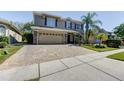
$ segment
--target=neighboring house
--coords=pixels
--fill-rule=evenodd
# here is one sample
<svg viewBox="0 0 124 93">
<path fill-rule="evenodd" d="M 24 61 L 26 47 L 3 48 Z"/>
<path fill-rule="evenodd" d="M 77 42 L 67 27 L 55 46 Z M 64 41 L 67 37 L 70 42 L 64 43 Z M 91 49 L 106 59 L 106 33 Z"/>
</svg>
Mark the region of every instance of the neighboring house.
<svg viewBox="0 0 124 93">
<path fill-rule="evenodd" d="M 117 39 L 118 37 L 117 38 L 116 34 L 113 33 L 115 32 L 108 32 L 108 38 L 111 39 Z"/>
<path fill-rule="evenodd" d="M 70 19 L 72 18 L 62 18 L 58 16 L 53 15 L 45 13 L 38 12 L 34 12 L 33 14 L 34 18 L 34 26 L 32 27 L 33 33 L 33 43 L 36 44 L 62 44 L 71 43 L 75 43 L 75 40 L 77 35 L 81 35 L 82 32 L 83 34 L 83 25 L 81 21 Z"/>
<path fill-rule="evenodd" d="M 106 29 L 101 29 L 101 33 L 105 33 L 108 37 L 110 39 L 116 39 L 117 38 L 116 34 L 113 33 L 115 32 L 111 32 L 104 30 Z"/>
<path fill-rule="evenodd" d="M 93 44 L 97 42 L 98 40 L 97 41 L 96 36 L 97 34 L 101 33 L 105 33 L 108 37 L 110 39 L 114 39 L 118 37 L 112 32 L 109 32 L 102 28 L 98 28 L 95 32 L 94 34 L 96 35 L 91 35 L 90 34 L 88 42 L 91 44 Z"/>
<path fill-rule="evenodd" d="M 6 20 L 0 19 L 0 36 L 8 36 L 10 38 L 10 42 L 11 44 L 14 43 L 21 42 L 22 40 L 22 36 L 18 29 L 16 27 Z"/>
</svg>

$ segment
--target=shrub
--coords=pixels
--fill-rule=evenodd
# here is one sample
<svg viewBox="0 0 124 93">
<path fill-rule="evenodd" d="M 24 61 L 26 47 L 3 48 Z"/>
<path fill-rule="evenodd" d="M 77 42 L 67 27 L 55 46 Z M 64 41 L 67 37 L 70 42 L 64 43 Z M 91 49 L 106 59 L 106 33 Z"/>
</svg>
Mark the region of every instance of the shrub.
<svg viewBox="0 0 124 93">
<path fill-rule="evenodd" d="M 7 50 L 5 50 L 3 51 L 4 55 L 5 55 L 9 54 Z"/>
<path fill-rule="evenodd" d="M 9 54 L 8 50 L 4 50 L 4 48 L 0 53 L 0 55 L 8 55 Z"/>
<path fill-rule="evenodd" d="M 25 34 L 24 32 L 23 39 L 25 39 L 26 40 L 28 44 L 32 44 L 33 42 L 33 34 L 31 33 L 26 32 Z"/>
<path fill-rule="evenodd" d="M 81 42 L 81 37 L 80 36 L 76 36 L 75 38 L 75 42 L 76 44 L 80 44 Z"/>
<path fill-rule="evenodd" d="M 6 42 L 0 42 L 0 48 L 4 48 L 8 45 L 7 44 Z"/>
<path fill-rule="evenodd" d="M 107 40 L 106 43 L 108 47 L 119 48 L 120 45 L 121 47 L 121 40 Z"/>
<path fill-rule="evenodd" d="M 9 37 L 4 36 L 0 36 L 0 42 L 4 42 L 9 43 Z"/>
<path fill-rule="evenodd" d="M 108 35 L 107 35 L 104 33 L 100 33 L 95 37 L 102 42 L 103 41 L 109 40 L 108 39 Z"/>
<path fill-rule="evenodd" d="M 105 48 L 108 47 L 104 44 L 94 44 L 93 47 L 96 48 Z"/>
</svg>

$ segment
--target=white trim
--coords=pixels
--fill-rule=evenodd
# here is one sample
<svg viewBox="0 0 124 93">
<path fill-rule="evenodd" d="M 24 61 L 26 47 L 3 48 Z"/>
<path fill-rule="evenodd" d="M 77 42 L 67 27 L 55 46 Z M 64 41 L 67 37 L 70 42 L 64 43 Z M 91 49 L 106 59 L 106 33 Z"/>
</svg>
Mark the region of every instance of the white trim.
<svg viewBox="0 0 124 93">
<path fill-rule="evenodd" d="M 66 32 L 71 33 L 76 33 L 74 34 L 78 33 L 79 33 L 79 32 L 72 30 L 63 29 L 55 28 L 42 27 L 32 26 L 31 28 L 36 31 L 38 32 L 43 31 L 52 31 L 59 32 L 63 32 L 68 33 Z"/>
<path fill-rule="evenodd" d="M 36 36 L 37 40 L 36 38 L 36 43 L 38 46 L 39 41 L 38 43 L 39 39 L 39 33 L 37 31 L 37 38 Z"/>
</svg>

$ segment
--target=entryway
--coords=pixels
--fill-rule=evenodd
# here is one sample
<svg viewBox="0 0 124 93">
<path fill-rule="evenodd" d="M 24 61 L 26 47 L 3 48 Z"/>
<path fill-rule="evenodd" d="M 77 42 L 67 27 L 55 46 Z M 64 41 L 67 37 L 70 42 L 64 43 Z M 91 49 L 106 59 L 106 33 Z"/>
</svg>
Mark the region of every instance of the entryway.
<svg viewBox="0 0 124 93">
<path fill-rule="evenodd" d="M 74 35 L 72 34 L 68 34 L 68 44 L 73 44 L 74 42 Z"/>
</svg>

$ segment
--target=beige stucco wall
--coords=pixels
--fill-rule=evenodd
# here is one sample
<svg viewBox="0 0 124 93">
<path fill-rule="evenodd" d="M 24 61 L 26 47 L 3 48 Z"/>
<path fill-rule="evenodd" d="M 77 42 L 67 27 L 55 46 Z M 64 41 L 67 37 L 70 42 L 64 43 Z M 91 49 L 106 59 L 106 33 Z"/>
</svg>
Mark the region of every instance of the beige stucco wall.
<svg viewBox="0 0 124 93">
<path fill-rule="evenodd" d="M 18 42 L 22 42 L 22 36 L 19 34 L 9 29 L 6 29 L 5 35 L 7 36 L 11 36 L 10 35 L 15 38 Z"/>
</svg>

